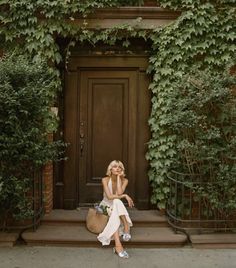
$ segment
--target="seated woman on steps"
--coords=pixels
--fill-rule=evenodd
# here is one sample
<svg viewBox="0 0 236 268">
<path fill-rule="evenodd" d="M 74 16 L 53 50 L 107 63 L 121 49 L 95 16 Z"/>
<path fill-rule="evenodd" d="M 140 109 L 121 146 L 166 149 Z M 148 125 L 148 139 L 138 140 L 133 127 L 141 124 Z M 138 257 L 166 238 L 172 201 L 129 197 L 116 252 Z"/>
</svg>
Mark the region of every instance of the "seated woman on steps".
<svg viewBox="0 0 236 268">
<path fill-rule="evenodd" d="M 108 222 L 102 233 L 99 234 L 97 238 L 104 245 L 109 245 L 111 240 L 115 240 L 115 247 L 113 248 L 113 252 L 118 254 L 119 257 L 125 258 L 129 257 L 128 253 L 124 250 L 120 240 L 120 236 L 122 236 L 123 241 L 128 241 L 131 239 L 130 230 L 131 225 L 132 227 L 132 222 L 126 209 L 121 199 L 126 199 L 130 208 L 134 206 L 133 200 L 126 194 L 124 194 L 126 188 L 128 184 L 128 180 L 125 176 L 124 170 L 125 171 L 123 163 L 117 160 L 113 160 L 109 165 L 107 169 L 106 177 L 102 178 L 102 182 L 104 193 L 104 197 L 99 206 L 105 206 L 110 209 L 109 218 Z"/>
</svg>

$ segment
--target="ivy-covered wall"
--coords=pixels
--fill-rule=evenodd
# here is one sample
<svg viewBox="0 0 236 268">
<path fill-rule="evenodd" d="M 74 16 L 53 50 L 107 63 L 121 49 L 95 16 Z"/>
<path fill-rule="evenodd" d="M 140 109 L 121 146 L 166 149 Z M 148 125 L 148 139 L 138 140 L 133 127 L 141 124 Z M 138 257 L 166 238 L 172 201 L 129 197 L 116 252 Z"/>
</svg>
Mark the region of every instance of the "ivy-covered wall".
<svg viewBox="0 0 236 268">
<path fill-rule="evenodd" d="M 174 22 L 170 25 L 160 30 L 152 36 L 153 44 L 153 53 L 150 59 L 150 67 L 149 71 L 153 74 L 153 81 L 150 86 L 153 93 L 152 104 L 152 111 L 149 123 L 151 127 L 152 138 L 149 144 L 149 151 L 147 156 L 151 166 L 149 174 L 150 179 L 154 188 L 154 192 L 152 198 L 152 202 L 158 203 L 160 207 L 164 207 L 166 198 L 168 196 L 169 188 L 166 182 L 168 174 L 172 168 L 176 168 L 176 163 L 175 159 L 178 158 L 177 141 L 177 136 L 170 131 L 168 119 L 174 111 L 168 107 L 174 107 L 176 99 L 170 97 L 173 91 L 177 90 L 175 85 L 179 85 L 183 83 L 185 75 L 194 71 L 207 69 L 212 70 L 220 70 L 225 69 L 227 64 L 234 65 L 236 46 L 236 16 L 235 1 L 202 1 L 198 0 L 188 1 L 177 1 L 160 1 L 163 7 L 182 10 L 182 15 Z"/>
<path fill-rule="evenodd" d="M 152 202 L 157 204 L 160 208 L 165 206 L 165 201 L 168 195 L 169 189 L 167 182 L 167 176 L 174 165 L 174 160 L 178 154 L 177 147 L 177 136 L 169 131 L 167 119 L 171 112 L 169 108 L 173 103 L 169 96 L 175 89 L 175 84 L 181 84 L 183 77 L 191 71 L 209 69 L 219 71 L 227 65 L 233 65 L 233 60 L 235 56 L 236 24 L 235 0 L 161 0 L 157 2 L 161 7 L 182 11 L 181 16 L 166 27 L 149 30 L 142 30 L 125 25 L 105 30 L 91 30 L 86 27 L 86 16 L 96 8 L 115 7 L 123 5 L 141 5 L 143 1 L 95 0 L 82 1 L 72 0 L 13 0 L 11 1 L 1 1 L 0 14 L 1 25 L 0 32 L 0 37 L 6 47 L 14 47 L 31 56 L 36 62 L 39 57 L 47 58 L 50 66 L 54 66 L 64 60 L 55 37 L 69 38 L 70 42 L 67 49 L 78 42 L 88 41 L 95 45 L 100 41 L 113 45 L 118 40 L 123 40 L 123 46 L 129 46 L 129 38 L 136 37 L 151 40 L 152 46 L 148 71 L 154 77 L 149 89 L 153 92 L 152 103 L 152 110 L 149 121 L 152 137 L 149 143 L 149 149 L 147 155 L 150 165 L 149 177 L 153 188 Z M 85 23 L 81 26 L 71 23 L 79 13 L 83 18 Z M 59 72 L 54 67 L 52 70 L 58 74 L 58 78 L 55 82 L 55 86 L 60 88 Z"/>
</svg>

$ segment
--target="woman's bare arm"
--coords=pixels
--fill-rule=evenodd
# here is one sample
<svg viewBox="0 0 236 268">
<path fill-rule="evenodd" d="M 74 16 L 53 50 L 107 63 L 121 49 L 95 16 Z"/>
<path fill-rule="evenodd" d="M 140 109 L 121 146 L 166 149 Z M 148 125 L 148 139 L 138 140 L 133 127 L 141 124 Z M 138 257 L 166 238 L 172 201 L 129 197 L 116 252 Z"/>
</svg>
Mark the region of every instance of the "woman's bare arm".
<svg viewBox="0 0 236 268">
<path fill-rule="evenodd" d="M 128 184 L 128 180 L 127 179 L 123 179 L 123 183 L 121 178 L 118 174 L 117 179 L 117 193 L 118 195 L 122 195 L 124 192 Z"/>
<path fill-rule="evenodd" d="M 103 178 L 102 181 L 104 191 L 106 194 L 107 198 L 111 200 L 115 199 L 119 199 L 126 198 L 126 195 L 124 194 L 112 194 L 109 189 L 108 186 L 107 178 Z"/>
<path fill-rule="evenodd" d="M 108 199 L 112 200 L 116 199 L 120 199 L 125 198 L 128 202 L 129 207 L 131 207 L 131 209 L 134 205 L 133 200 L 126 194 L 120 194 L 122 195 L 114 194 L 116 195 L 112 194 L 111 193 L 108 187 L 108 182 L 107 178 L 103 178 L 102 181 L 104 191 L 106 194 Z M 128 183 L 128 181 L 126 178 L 127 183 L 126 181 L 126 186 L 125 185 L 124 183 L 124 189 L 123 187 L 124 191 L 126 187 Z"/>
</svg>

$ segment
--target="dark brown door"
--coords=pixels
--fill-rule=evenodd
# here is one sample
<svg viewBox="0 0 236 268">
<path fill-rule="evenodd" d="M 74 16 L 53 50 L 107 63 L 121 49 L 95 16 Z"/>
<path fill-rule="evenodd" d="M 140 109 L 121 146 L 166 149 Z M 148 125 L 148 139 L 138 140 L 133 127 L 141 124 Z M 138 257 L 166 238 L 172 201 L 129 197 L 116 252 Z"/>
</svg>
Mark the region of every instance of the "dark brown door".
<svg viewBox="0 0 236 268">
<path fill-rule="evenodd" d="M 135 178 L 136 174 L 135 163 L 135 145 L 137 113 L 137 97 L 136 93 L 137 85 L 137 72 L 128 70 L 119 71 L 117 70 L 97 70 L 91 71 L 80 71 L 79 96 L 80 103 L 79 106 L 79 125 L 80 129 L 79 134 L 79 191 L 78 193 L 79 205 L 83 205 L 101 200 L 101 178 L 105 176 L 107 166 L 113 159 L 119 159 L 125 164 L 127 176 L 129 179 L 129 185 L 128 190 L 132 196 L 135 192 Z"/>
<path fill-rule="evenodd" d="M 108 164 L 115 159 L 121 160 L 124 164 L 129 182 L 127 191 L 134 200 L 137 208 L 145 209 L 149 208 L 149 199 L 148 164 L 145 158 L 147 143 L 150 137 L 148 122 L 151 100 L 148 88 L 149 80 L 145 72 L 147 65 L 147 58 L 143 56 L 81 56 L 70 59 L 69 70 L 65 76 L 64 129 L 64 138 L 69 144 L 66 154 L 68 158 L 64 163 L 63 180 L 55 184 L 57 199 L 63 199 L 63 208 L 74 208 L 78 206 L 92 205 L 102 199 L 102 191 L 101 178 L 105 176 Z"/>
</svg>

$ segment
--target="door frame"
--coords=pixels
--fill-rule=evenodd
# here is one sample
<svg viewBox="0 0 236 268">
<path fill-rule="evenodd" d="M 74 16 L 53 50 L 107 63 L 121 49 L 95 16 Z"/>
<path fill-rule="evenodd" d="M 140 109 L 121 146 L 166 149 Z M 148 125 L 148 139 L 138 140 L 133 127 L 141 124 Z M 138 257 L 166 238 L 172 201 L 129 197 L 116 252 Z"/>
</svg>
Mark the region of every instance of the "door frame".
<svg viewBox="0 0 236 268">
<path fill-rule="evenodd" d="M 57 208 L 72 209 L 77 208 L 78 200 L 78 196 L 79 166 L 76 160 L 76 152 L 78 152 L 79 147 L 78 134 L 79 128 L 75 128 L 79 120 L 78 111 L 78 78 L 78 71 L 87 69 L 92 70 L 92 68 L 101 68 L 113 70 L 135 70 L 140 76 L 147 77 L 146 70 L 148 66 L 148 56 L 144 54 L 103 55 L 80 55 L 72 54 L 68 66 L 67 70 L 64 76 L 65 80 L 64 100 L 64 128 L 63 132 L 65 142 L 73 143 L 76 146 L 67 146 L 66 155 L 74 156 L 68 161 L 64 161 L 62 171 L 64 176 L 54 183 L 54 199 L 59 201 L 53 206 Z M 147 193 L 142 193 L 143 189 L 143 185 L 135 185 L 135 190 L 140 197 L 138 206 L 141 208 L 148 209 L 147 205 L 142 205 L 142 202 L 147 204 Z M 67 120 L 71 120 L 72 124 L 76 130 L 66 128 L 65 123 Z M 149 103 L 145 103 L 150 109 L 151 103 L 151 97 L 149 97 Z M 145 163 L 139 163 L 135 163 L 142 169 L 142 165 L 148 165 Z M 65 178 L 65 174 L 69 174 L 70 172 L 71 176 Z M 144 187 L 148 188 L 147 190 L 149 193 L 149 183 Z M 139 124 L 137 121 L 137 129 L 139 128 Z M 146 134 L 146 136 L 150 137 L 150 133 Z M 150 113 L 150 110 L 145 113 Z M 144 117 L 139 120 L 144 120 Z"/>
</svg>

